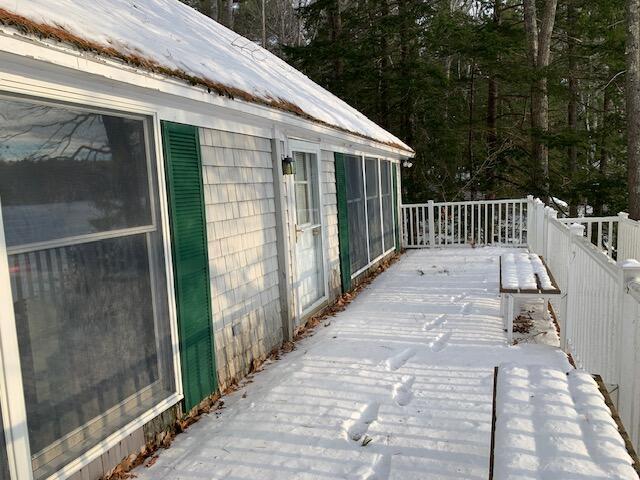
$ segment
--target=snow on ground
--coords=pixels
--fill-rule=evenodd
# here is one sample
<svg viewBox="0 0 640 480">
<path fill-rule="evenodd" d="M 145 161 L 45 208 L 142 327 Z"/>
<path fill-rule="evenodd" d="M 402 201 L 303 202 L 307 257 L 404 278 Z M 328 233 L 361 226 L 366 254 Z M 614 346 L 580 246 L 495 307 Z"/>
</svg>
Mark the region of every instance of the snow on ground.
<svg viewBox="0 0 640 480">
<path fill-rule="evenodd" d="M 294 479 L 407 480 L 486 479 L 489 467 L 494 366 L 506 363 L 559 377 L 571 369 L 564 354 L 551 346 L 527 344 L 508 347 L 499 312 L 498 263 L 500 248 L 410 251 L 357 297 L 347 309 L 318 328 L 316 335 L 300 342 L 296 350 L 271 364 L 238 391 L 225 399 L 226 409 L 204 417 L 163 452 L 152 467 L 140 467 L 134 472 L 140 480 L 181 479 L 275 480 Z M 523 410 L 521 420 L 530 430 L 510 431 L 511 445 L 501 444 L 515 452 L 531 445 L 532 421 L 545 421 L 544 410 L 555 416 L 565 412 L 554 407 L 554 398 L 542 397 L 531 410 Z M 602 414 L 603 404 L 592 396 L 556 421 L 589 446 L 595 437 L 588 435 L 582 421 L 578 429 L 579 415 Z M 605 457 L 589 458 L 596 451 L 591 447 L 579 452 L 566 452 L 571 462 L 595 462 Z M 533 459 L 540 458 L 535 467 L 542 471 L 549 456 L 537 453 L 547 439 L 537 435 Z M 495 478 L 560 478 L 559 476 L 527 475 Z M 603 433 L 613 443 L 619 442 L 610 430 Z"/>
<path fill-rule="evenodd" d="M 177 0 L 93 0 L 89 1 L 69 0 L 0 0 L 0 7 L 36 22 L 64 28 L 68 32 L 106 47 L 114 48 L 121 53 L 150 59 L 167 68 L 178 69 L 200 79 L 205 79 L 242 90 L 264 100 L 283 100 L 292 103 L 317 120 L 382 142 L 396 145 L 410 153 L 409 147 L 359 112 L 268 51 L 201 14 Z"/>
<path fill-rule="evenodd" d="M 560 338 L 555 324 L 547 308 L 546 301 L 539 299 L 528 298 L 516 300 L 516 317 L 513 324 L 514 332 L 513 338 L 515 344 L 532 343 L 547 345 L 560 348 Z"/>
</svg>

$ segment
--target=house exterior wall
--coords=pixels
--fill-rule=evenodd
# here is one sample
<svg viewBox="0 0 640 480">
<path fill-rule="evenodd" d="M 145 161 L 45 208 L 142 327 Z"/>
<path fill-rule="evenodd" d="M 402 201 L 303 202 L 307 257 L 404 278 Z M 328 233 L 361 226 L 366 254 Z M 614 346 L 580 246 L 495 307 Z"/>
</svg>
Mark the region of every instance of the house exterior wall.
<svg viewBox="0 0 640 480">
<path fill-rule="evenodd" d="M 321 152 L 321 174 L 326 234 L 327 244 L 326 251 L 328 267 L 329 303 L 332 304 L 341 293 L 340 260 L 339 255 L 338 212 L 336 189 L 334 152 L 323 150 Z"/>
<path fill-rule="evenodd" d="M 282 323 L 279 300 L 275 200 L 274 195 L 271 144 L 270 139 L 200 128 L 201 149 L 211 284 L 212 309 L 217 375 L 221 390 L 248 373 L 253 359 L 262 359 L 282 342 Z"/>
<path fill-rule="evenodd" d="M 282 324 L 278 292 L 293 285 L 293 276 L 286 282 L 278 282 L 274 182 L 284 186 L 272 168 L 279 160 L 272 151 L 270 137 L 276 132 L 286 132 L 299 138 L 309 137 L 329 148 L 321 153 L 321 171 L 330 293 L 329 303 L 333 302 L 341 289 L 340 281 L 333 153 L 330 149 L 360 148 L 375 152 L 385 150 L 384 146 L 370 144 L 362 139 L 273 111 L 263 116 L 258 115 L 263 108 L 248 112 L 236 107 L 237 102 L 213 96 L 210 100 L 201 90 L 124 70 L 95 61 L 96 71 L 71 71 L 69 66 L 79 66 L 76 56 L 69 56 L 63 66 L 49 63 L 50 55 L 64 56 L 61 52 L 38 47 L 39 55 L 18 57 L 13 53 L 0 52 L 2 73 L 0 88 L 3 95 L 17 94 L 56 102 L 63 99 L 70 104 L 148 117 L 155 140 L 150 147 L 158 159 L 159 189 L 164 190 L 164 171 L 160 122 L 169 121 L 237 132 L 231 133 L 200 128 L 207 223 L 216 359 L 220 387 L 224 389 L 232 379 L 244 376 L 250 368 L 250 360 L 268 352 L 282 342 Z M 118 432 L 110 439 L 94 446 L 98 451 L 77 460 L 68 470 L 74 480 L 96 480 L 111 470 L 130 454 L 137 453 L 156 434 L 172 426 L 182 413 L 177 392 L 172 404 L 163 403 Z M 14 52 L 36 47 L 13 38 Z M 286 210 L 287 238 L 296 228 Z M 164 228 L 169 232 L 166 202 L 162 202 Z M 281 257 L 291 264 L 293 242 Z M 177 339 L 176 319 L 172 309 L 171 330 Z M 277 143 L 286 153 L 286 135 L 281 135 Z M 20 448 L 28 437 L 24 435 L 12 443 Z M 189 98 L 180 98 L 178 91 L 189 91 Z M 9 299 L 12 292 L 8 288 L 3 291 Z M 20 409 L 8 408 L 12 415 Z M 99 77 L 108 70 L 112 74 Z M 28 466 L 28 459 L 20 464 Z"/>
</svg>

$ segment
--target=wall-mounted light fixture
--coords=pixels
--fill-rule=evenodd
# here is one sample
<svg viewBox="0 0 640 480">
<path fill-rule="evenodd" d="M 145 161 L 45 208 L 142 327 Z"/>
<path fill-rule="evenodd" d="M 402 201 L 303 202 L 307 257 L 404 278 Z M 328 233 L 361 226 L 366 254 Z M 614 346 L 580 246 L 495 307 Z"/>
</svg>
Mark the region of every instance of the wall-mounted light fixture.
<svg viewBox="0 0 640 480">
<path fill-rule="evenodd" d="M 288 156 L 282 158 L 282 167 L 283 175 L 294 175 L 295 173 L 295 162 L 293 158 Z"/>
<path fill-rule="evenodd" d="M 413 165 L 414 164 L 407 159 L 405 159 L 402 164 L 403 167 L 407 168 L 411 168 Z"/>
</svg>

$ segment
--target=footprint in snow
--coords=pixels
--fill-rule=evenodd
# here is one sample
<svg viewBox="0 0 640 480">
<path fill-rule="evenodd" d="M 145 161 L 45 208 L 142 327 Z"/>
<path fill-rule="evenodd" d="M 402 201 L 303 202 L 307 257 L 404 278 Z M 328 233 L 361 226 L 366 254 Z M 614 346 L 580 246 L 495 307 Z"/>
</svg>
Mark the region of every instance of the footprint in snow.
<svg viewBox="0 0 640 480">
<path fill-rule="evenodd" d="M 343 428 L 347 438 L 353 441 L 359 441 L 366 433 L 370 425 L 378 418 L 379 404 L 376 402 L 371 402 L 366 404 L 352 415 L 350 419 L 345 422 Z"/>
<path fill-rule="evenodd" d="M 433 320 L 425 323 L 423 326 L 423 330 L 428 331 L 438 327 L 440 327 L 446 324 L 447 322 L 447 315 L 445 314 L 441 314 Z"/>
<path fill-rule="evenodd" d="M 377 454 L 370 467 L 365 467 L 363 473 L 358 476 L 359 480 L 387 480 L 390 474 L 391 460 L 391 456 L 388 454 Z"/>
<path fill-rule="evenodd" d="M 456 302 L 464 299 L 467 295 L 466 293 L 462 293 L 462 294 L 455 295 L 450 297 L 450 303 L 456 303 Z"/>
<path fill-rule="evenodd" d="M 409 359 L 415 355 L 415 350 L 412 348 L 408 348 L 386 360 L 385 364 L 387 370 L 392 371 L 396 370 L 404 365 Z"/>
<path fill-rule="evenodd" d="M 393 388 L 393 398 L 396 403 L 400 406 L 406 406 L 411 402 L 413 395 L 412 387 L 416 377 L 409 375 L 406 376 L 403 376 L 401 381 L 395 384 Z"/>
<path fill-rule="evenodd" d="M 448 332 L 440 334 L 434 341 L 430 343 L 430 347 L 433 352 L 439 352 L 443 350 L 447 346 L 450 339 L 452 335 L 452 331 L 448 331 Z"/>
</svg>

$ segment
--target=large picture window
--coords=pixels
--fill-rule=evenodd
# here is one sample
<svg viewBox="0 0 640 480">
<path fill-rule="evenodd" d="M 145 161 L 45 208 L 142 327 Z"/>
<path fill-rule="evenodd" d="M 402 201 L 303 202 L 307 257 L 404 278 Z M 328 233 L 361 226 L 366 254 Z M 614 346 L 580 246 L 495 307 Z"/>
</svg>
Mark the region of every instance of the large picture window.
<svg viewBox="0 0 640 480">
<path fill-rule="evenodd" d="M 0 98 L 0 196 L 6 237 L 34 476 L 45 478 L 175 392 L 162 234 L 158 220 L 158 188 L 146 119 L 60 106 Z"/>
<path fill-rule="evenodd" d="M 394 248 L 395 244 L 395 226 L 393 210 L 393 199 L 391 169 L 391 162 L 369 157 L 364 158 L 345 154 L 344 159 L 346 183 L 346 190 L 350 264 L 352 276 L 357 275 L 385 253 Z"/>
</svg>

